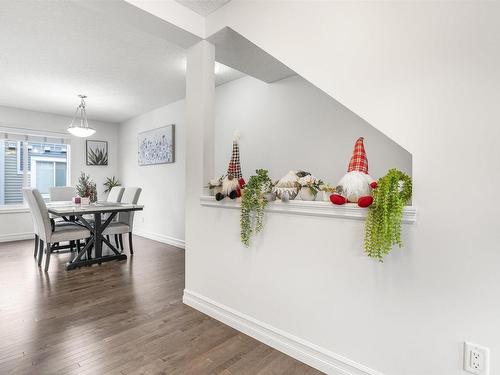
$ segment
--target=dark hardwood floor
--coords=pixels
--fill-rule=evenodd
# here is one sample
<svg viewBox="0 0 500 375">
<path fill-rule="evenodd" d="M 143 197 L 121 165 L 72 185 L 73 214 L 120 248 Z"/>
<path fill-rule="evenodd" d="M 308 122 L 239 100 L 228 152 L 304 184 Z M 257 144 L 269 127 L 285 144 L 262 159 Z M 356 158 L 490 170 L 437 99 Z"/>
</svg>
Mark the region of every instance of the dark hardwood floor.
<svg viewBox="0 0 500 375">
<path fill-rule="evenodd" d="M 224 374 L 318 374 L 319 372 L 181 303 L 184 284 L 184 252 L 174 247 L 141 238 L 134 237 L 135 254 L 126 261 L 107 263 L 66 272 L 64 266 L 70 254 L 52 254 L 49 272 L 45 273 L 37 266 L 33 256 L 33 241 L 24 241 L 0 244 L 0 374 L 31 374 L 35 375 L 54 374 Z"/>
</svg>

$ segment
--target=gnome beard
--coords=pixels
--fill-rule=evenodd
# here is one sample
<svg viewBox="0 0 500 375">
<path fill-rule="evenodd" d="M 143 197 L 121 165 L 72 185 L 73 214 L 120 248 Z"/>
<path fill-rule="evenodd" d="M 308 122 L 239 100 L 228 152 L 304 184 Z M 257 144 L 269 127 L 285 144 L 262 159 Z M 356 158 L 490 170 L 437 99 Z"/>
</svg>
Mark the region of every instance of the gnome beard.
<svg viewBox="0 0 500 375">
<path fill-rule="evenodd" d="M 358 203 L 359 206 L 364 207 L 368 207 L 373 201 L 371 194 L 371 190 L 376 187 L 376 183 L 370 175 L 357 171 L 352 171 L 345 174 L 339 183 L 337 192 L 330 197 L 333 204 L 343 204 L 349 202 Z"/>
<path fill-rule="evenodd" d="M 222 192 L 216 195 L 216 200 L 223 200 L 227 195 L 230 199 L 234 199 L 241 196 L 241 189 L 244 184 L 244 180 L 242 179 L 239 180 L 231 175 L 227 175 L 222 182 Z"/>
</svg>

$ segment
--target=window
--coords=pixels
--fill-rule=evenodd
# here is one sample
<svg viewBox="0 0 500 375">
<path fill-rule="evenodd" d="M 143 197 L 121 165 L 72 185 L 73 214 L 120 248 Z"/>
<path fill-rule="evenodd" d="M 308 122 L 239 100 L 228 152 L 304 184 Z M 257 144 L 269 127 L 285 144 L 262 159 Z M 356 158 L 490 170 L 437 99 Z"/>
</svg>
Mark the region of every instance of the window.
<svg viewBox="0 0 500 375">
<path fill-rule="evenodd" d="M 33 137 L 23 136 L 27 139 L 26 141 L 5 139 L 0 141 L 0 205 L 23 204 L 22 187 L 34 187 L 38 189 L 44 198 L 49 199 L 50 188 L 56 186 L 65 186 L 70 182 L 69 173 L 69 162 L 68 158 L 69 150 L 69 145 L 62 143 L 35 141 L 28 140 Z"/>
</svg>

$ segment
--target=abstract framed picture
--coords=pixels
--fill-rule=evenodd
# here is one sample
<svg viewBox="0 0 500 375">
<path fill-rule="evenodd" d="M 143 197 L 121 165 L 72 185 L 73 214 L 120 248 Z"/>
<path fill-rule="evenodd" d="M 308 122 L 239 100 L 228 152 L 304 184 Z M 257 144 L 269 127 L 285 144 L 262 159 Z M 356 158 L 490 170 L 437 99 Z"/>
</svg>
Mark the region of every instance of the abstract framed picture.
<svg viewBox="0 0 500 375">
<path fill-rule="evenodd" d="M 108 166 L 108 141 L 90 140 L 86 140 L 86 164 L 89 166 Z"/>
<path fill-rule="evenodd" d="M 175 125 L 171 124 L 166 126 L 143 132 L 138 134 L 138 164 L 141 166 L 158 164 L 173 163 L 175 162 Z"/>
</svg>

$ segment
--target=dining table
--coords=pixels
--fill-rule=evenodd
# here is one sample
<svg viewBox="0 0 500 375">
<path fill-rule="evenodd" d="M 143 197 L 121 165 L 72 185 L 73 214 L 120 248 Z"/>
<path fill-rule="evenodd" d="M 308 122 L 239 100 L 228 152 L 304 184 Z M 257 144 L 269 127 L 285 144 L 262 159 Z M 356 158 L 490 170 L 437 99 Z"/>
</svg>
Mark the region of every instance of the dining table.
<svg viewBox="0 0 500 375">
<path fill-rule="evenodd" d="M 66 270 L 71 270 L 79 267 L 92 265 L 115 260 L 126 260 L 128 256 L 116 248 L 103 233 L 106 228 L 112 223 L 118 213 L 125 212 L 142 211 L 144 206 L 135 204 L 124 203 L 98 202 L 87 205 L 81 204 L 76 204 L 70 201 L 53 201 L 46 204 L 49 214 L 59 217 L 66 221 L 71 221 L 75 224 L 87 228 L 91 234 L 90 238 L 86 239 L 85 246 L 79 249 L 76 254 L 66 265 Z M 111 254 L 103 254 L 103 243 L 111 250 Z M 94 250 L 94 254 L 92 256 L 92 250 Z"/>
</svg>

